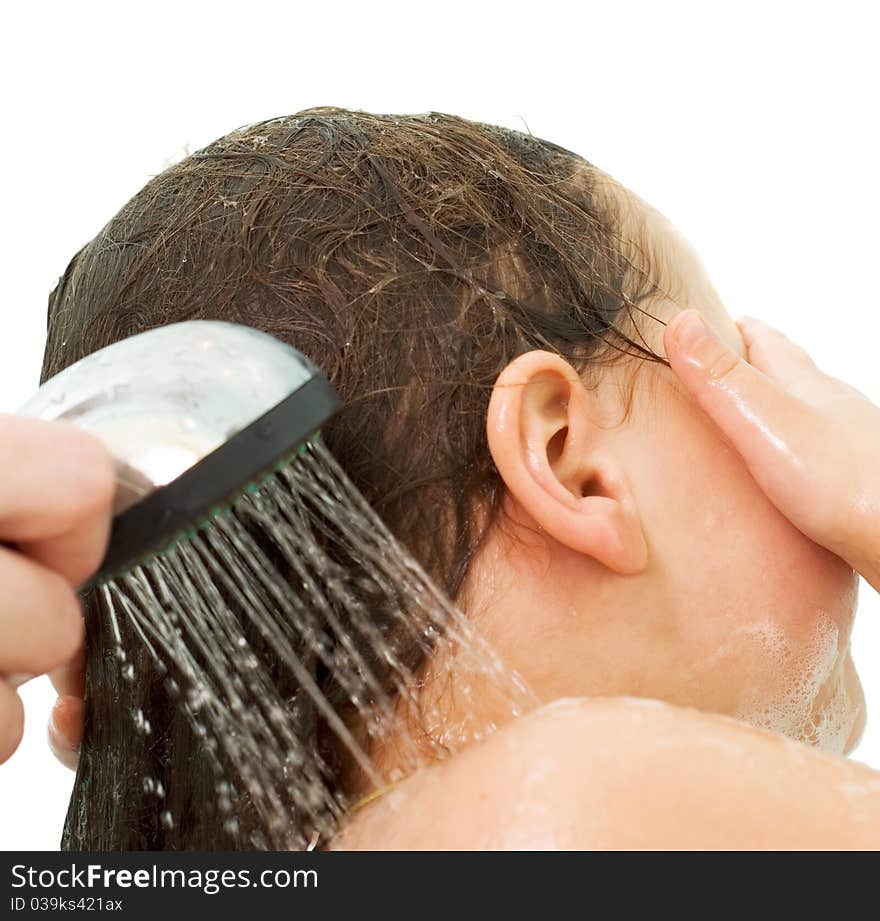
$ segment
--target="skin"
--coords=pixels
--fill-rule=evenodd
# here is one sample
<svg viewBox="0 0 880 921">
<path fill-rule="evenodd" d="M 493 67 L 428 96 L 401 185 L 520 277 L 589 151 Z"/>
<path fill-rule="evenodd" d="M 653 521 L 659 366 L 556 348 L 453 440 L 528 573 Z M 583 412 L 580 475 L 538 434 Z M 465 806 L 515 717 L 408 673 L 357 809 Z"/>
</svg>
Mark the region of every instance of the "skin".
<svg viewBox="0 0 880 921">
<path fill-rule="evenodd" d="M 859 393 L 820 372 L 801 349 L 756 320 L 731 321 L 692 251 L 660 215 L 609 181 L 608 196 L 616 197 L 636 256 L 647 251 L 667 296 L 650 305 L 651 314 L 669 323 L 642 326 L 646 340 L 668 356 L 671 367 L 642 364 L 637 369 L 620 364 L 589 384 L 558 356 L 534 351 L 517 359 L 499 376 L 486 421 L 490 450 L 507 487 L 507 511 L 475 569 L 464 605 L 505 658 L 548 703 L 536 713 L 499 730 L 486 741 L 400 785 L 394 798 L 360 809 L 334 844 L 341 848 L 554 846 L 559 847 L 855 847 L 880 845 L 880 774 L 820 753 L 851 751 L 864 728 L 864 701 L 848 646 L 856 602 L 856 572 L 877 587 L 879 484 L 870 467 L 880 439 L 880 411 Z M 380 754 L 386 771 L 397 767 L 393 744 Z M 676 808 L 646 810 L 644 798 Z M 781 788 L 767 789 L 773 775 L 786 778 Z M 574 698 L 565 709 L 549 702 Z M 448 722 L 461 719 L 450 706 Z"/>
<path fill-rule="evenodd" d="M 510 666 L 518 671 L 543 703 L 570 697 L 643 697 L 739 719 L 835 753 L 849 752 L 865 726 L 864 699 L 848 646 L 858 597 L 854 558 L 820 509 L 853 509 L 857 500 L 847 497 L 858 449 L 826 436 L 801 402 L 808 391 L 836 426 L 843 417 L 839 393 L 847 393 L 854 439 L 878 428 L 877 408 L 845 386 L 824 377 L 794 345 L 754 320 L 738 327 L 728 315 L 693 250 L 663 216 L 605 176 L 605 204 L 619 215 L 630 261 L 648 272 L 665 295 L 647 303 L 637 331 L 672 367 L 637 360 L 606 366 L 587 379 L 557 354 L 534 350 L 514 360 L 498 378 L 487 415 L 487 441 L 507 489 L 503 520 L 494 529 L 473 569 L 462 605 Z M 755 422 L 746 434 L 734 424 L 752 405 L 733 385 L 743 376 L 781 401 L 772 430 Z M 677 335 L 700 315 L 710 324 L 717 354 L 706 371 Z M 792 377 L 792 363 L 805 367 L 814 381 L 788 394 L 772 375 Z M 809 423 L 814 427 L 782 457 L 779 430 Z M 377 755 L 387 774 L 404 769 L 395 740 Z M 453 726 L 466 723 L 453 697 L 446 704 L 444 722 Z M 482 724 L 499 726 L 510 716 L 487 708 Z M 810 449 L 823 442 L 842 451 L 840 460 Z M 815 480 L 842 468 L 823 493 Z M 468 711 L 493 697 L 487 694 L 468 699 Z M 722 408 L 739 400 L 739 409 L 721 419 Z M 456 664 L 443 663 L 433 671 L 439 676 Z"/>
<path fill-rule="evenodd" d="M 836 756 L 854 746 L 863 725 L 863 701 L 849 652 L 857 571 L 877 587 L 880 556 L 880 479 L 870 473 L 880 445 L 880 410 L 849 387 L 822 374 L 796 345 L 755 321 L 733 324 L 691 250 L 660 215 L 608 179 L 604 192 L 619 212 L 634 263 L 645 257 L 668 296 L 648 306 L 656 318 L 639 326 L 646 339 L 667 354 L 671 366 L 619 363 L 588 382 L 556 354 L 532 351 L 512 362 L 498 378 L 486 419 L 490 451 L 507 488 L 505 513 L 473 568 L 463 606 L 511 666 L 520 672 L 544 704 L 444 762 L 421 770 L 356 814 L 332 844 L 339 848 L 625 847 L 880 847 L 880 774 Z M 0 554 L 0 723 L 0 760 L 12 753 L 20 737 L 21 709 L 9 675 L 55 670 L 62 693 L 49 735 L 64 759 L 73 760 L 80 723 L 80 633 L 73 589 L 96 568 L 106 543 L 113 469 L 96 442 L 76 431 L 2 416 L 0 469 L 11 471 L 0 495 L 0 539 L 16 544 Z M 396 767 L 394 741 L 375 756 L 386 773 Z M 461 719 L 452 702 L 443 716 L 451 726 Z M 503 721 L 489 710 L 481 714 L 486 725 Z"/>
<path fill-rule="evenodd" d="M 358 812 L 333 843 L 333 849 L 453 850 L 494 849 L 847 849 L 880 847 L 880 774 L 864 766 L 727 718 L 639 698 L 576 698 L 559 700 L 515 721 L 447 761 L 414 774 L 406 782 Z"/>
<path fill-rule="evenodd" d="M 81 721 L 83 621 L 75 589 L 94 572 L 103 557 L 108 539 L 116 475 L 110 457 L 100 442 L 70 425 L 0 415 L 0 527 L 0 676 L 0 732 L 0 762 L 6 760 L 18 746 L 23 730 L 23 708 L 15 688 L 30 677 L 49 672 L 61 696 L 55 707 L 49 732 L 50 742 L 65 763 L 75 764 Z"/>
<path fill-rule="evenodd" d="M 673 373 L 659 365 L 642 366 L 626 420 L 620 397 L 630 367 L 618 367 L 595 392 L 587 389 L 555 358 L 539 354 L 526 357 L 510 375 L 552 374 L 551 383 L 541 383 L 542 396 L 568 408 L 550 417 L 519 401 L 516 387 L 493 398 L 488 421 L 490 447 L 510 490 L 511 510 L 523 532 L 500 542 L 495 557 L 512 561 L 516 576 L 503 596 L 490 599 L 492 637 L 526 678 L 548 688 L 546 699 L 575 695 L 645 696 L 751 720 L 842 753 L 855 745 L 861 728 L 862 696 L 849 654 L 849 638 L 856 605 L 856 583 L 851 566 L 806 537 L 763 493 L 738 453 L 708 416 L 697 410 Z M 506 627 L 525 595 L 543 612 L 541 627 L 557 639 L 540 676 Z M 824 739 L 810 739 L 810 722 L 845 706 L 848 713 L 834 716 L 839 726 Z M 560 455 L 551 464 L 547 447 L 560 429 L 568 429 Z M 786 708 L 796 682 L 807 677 L 815 687 Z M 727 334 L 732 356 L 743 348 L 738 336 Z M 776 717 L 759 712 L 769 704 L 780 709 Z M 832 668 L 816 663 L 833 657 Z M 592 495 L 580 498 L 583 484 Z"/>
</svg>

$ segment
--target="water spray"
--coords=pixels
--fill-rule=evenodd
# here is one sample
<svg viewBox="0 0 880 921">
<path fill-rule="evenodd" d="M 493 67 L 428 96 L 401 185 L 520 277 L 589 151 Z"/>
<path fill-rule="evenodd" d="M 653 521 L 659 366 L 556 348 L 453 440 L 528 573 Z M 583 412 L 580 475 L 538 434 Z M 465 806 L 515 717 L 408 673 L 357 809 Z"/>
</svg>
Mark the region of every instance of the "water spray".
<svg viewBox="0 0 880 921">
<path fill-rule="evenodd" d="M 337 781 L 341 771 L 356 772 L 367 788 L 380 789 L 390 781 L 370 757 L 375 745 L 394 736 L 398 760 L 409 772 L 480 736 L 481 725 L 444 725 L 443 713 L 419 710 L 424 663 L 431 654 L 455 665 L 457 692 L 466 698 L 495 691 L 514 715 L 532 703 L 528 692 L 388 530 L 323 444 L 320 434 L 341 402 L 319 370 L 297 350 L 256 329 L 224 322 L 190 321 L 148 331 L 91 354 L 47 382 L 19 412 L 30 417 L 71 422 L 101 439 L 114 459 L 117 487 L 111 536 L 102 566 L 82 591 L 86 610 L 89 687 L 118 687 L 118 700 L 87 691 L 85 737 L 63 842 L 68 848 L 306 848 L 329 840 L 350 806 Z M 107 789 L 108 764 L 119 785 Z"/>
</svg>

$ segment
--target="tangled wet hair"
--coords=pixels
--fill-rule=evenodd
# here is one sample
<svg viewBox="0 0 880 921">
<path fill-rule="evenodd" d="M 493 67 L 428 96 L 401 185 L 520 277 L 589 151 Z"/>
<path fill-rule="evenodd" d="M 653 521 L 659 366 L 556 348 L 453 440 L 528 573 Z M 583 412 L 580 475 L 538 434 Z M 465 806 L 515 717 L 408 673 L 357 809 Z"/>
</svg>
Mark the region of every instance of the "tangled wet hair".
<svg viewBox="0 0 880 921">
<path fill-rule="evenodd" d="M 320 366 L 344 402 L 340 414 L 323 430 L 323 439 L 350 478 L 395 534 L 452 599 L 460 597 L 483 538 L 500 512 L 504 489 L 487 447 L 485 422 L 489 396 L 497 376 L 513 358 L 531 349 L 549 349 L 584 369 L 625 356 L 659 360 L 638 334 L 635 316 L 657 290 L 634 266 L 620 238 L 619 220 L 598 188 L 601 174 L 577 155 L 533 136 L 440 114 L 397 117 L 321 108 L 248 126 L 221 138 L 157 175 L 74 257 L 51 296 L 43 380 L 99 348 L 157 326 L 192 319 L 218 319 L 255 326 L 293 345 Z M 236 846 L 212 813 L 213 782 L 199 765 L 197 738 L 169 709 L 159 767 L 174 785 L 179 819 L 166 829 L 138 792 L 145 768 L 113 756 L 115 734 L 131 731 L 118 712 L 118 677 L 93 618 L 97 607 L 86 598 L 88 659 L 85 733 L 63 843 L 73 849 L 229 848 Z M 152 686 L 142 690 L 143 705 L 163 709 Z M 296 731 L 320 733 L 311 723 Z"/>
</svg>

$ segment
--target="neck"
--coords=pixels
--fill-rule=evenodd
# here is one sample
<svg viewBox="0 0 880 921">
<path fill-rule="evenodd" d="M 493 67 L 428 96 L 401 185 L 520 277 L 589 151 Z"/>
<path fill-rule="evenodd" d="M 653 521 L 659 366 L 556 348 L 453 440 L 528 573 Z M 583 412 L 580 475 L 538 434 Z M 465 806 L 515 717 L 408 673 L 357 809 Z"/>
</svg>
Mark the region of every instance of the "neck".
<svg viewBox="0 0 880 921">
<path fill-rule="evenodd" d="M 379 775 L 388 783 L 396 782 L 420 769 L 442 761 L 481 741 L 497 729 L 540 704 L 536 696 L 526 689 L 515 674 L 476 645 L 465 650 L 446 647 L 434 653 L 419 675 L 417 692 L 412 702 L 396 701 L 394 720 L 389 732 L 378 740 L 368 740 L 362 728 L 357 737 Z M 369 793 L 374 785 L 358 770 L 347 771 L 346 788 L 352 796 L 360 797 Z"/>
</svg>

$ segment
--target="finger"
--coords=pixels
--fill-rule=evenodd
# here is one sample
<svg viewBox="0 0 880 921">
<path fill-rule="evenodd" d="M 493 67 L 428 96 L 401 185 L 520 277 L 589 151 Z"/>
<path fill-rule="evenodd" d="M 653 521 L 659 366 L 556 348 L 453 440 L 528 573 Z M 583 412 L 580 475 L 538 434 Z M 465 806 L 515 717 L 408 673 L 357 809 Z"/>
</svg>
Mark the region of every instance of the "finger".
<svg viewBox="0 0 880 921">
<path fill-rule="evenodd" d="M 742 359 L 720 340 L 696 310 L 686 310 L 677 315 L 666 327 L 664 341 L 671 368 L 705 412 L 712 418 L 743 457 L 754 474 L 766 473 L 783 455 L 787 461 L 794 457 L 805 426 L 809 424 L 809 411 L 805 405 L 785 391 L 781 385 Z"/>
<path fill-rule="evenodd" d="M 48 726 L 48 739 L 51 750 L 61 763 L 74 770 L 78 760 L 83 731 L 84 702 L 79 698 L 71 696 L 60 696 L 53 707 Z"/>
<path fill-rule="evenodd" d="M 748 362 L 771 378 L 783 384 L 788 384 L 810 374 L 821 375 L 808 353 L 781 332 L 757 319 L 743 316 L 737 323 L 748 351 Z"/>
<path fill-rule="evenodd" d="M 70 662 L 61 667 L 50 672 L 49 677 L 58 694 L 64 696 L 68 695 L 83 698 L 85 691 L 85 649 L 81 646 Z"/>
<path fill-rule="evenodd" d="M 12 687 L 5 681 L 0 680 L 0 764 L 5 761 L 11 756 L 18 746 L 22 738 L 24 726 L 24 708 L 18 695 Z"/>
<path fill-rule="evenodd" d="M 0 414 L 0 470 L 4 471 L 0 484 L 0 540 L 17 544 L 29 556 L 60 573 L 73 585 L 80 585 L 96 570 L 106 550 L 115 488 L 115 473 L 110 455 L 97 439 L 67 423 L 47 422 Z"/>
<path fill-rule="evenodd" d="M 34 674 L 26 673 L 15 673 L 4 676 L 5 680 L 9 682 L 13 688 L 17 689 L 38 676 Z"/>
<path fill-rule="evenodd" d="M 0 642 L 0 674 L 40 674 L 70 661 L 82 644 L 84 628 L 78 599 L 74 590 L 62 576 L 7 548 L 0 548 Z"/>
</svg>

